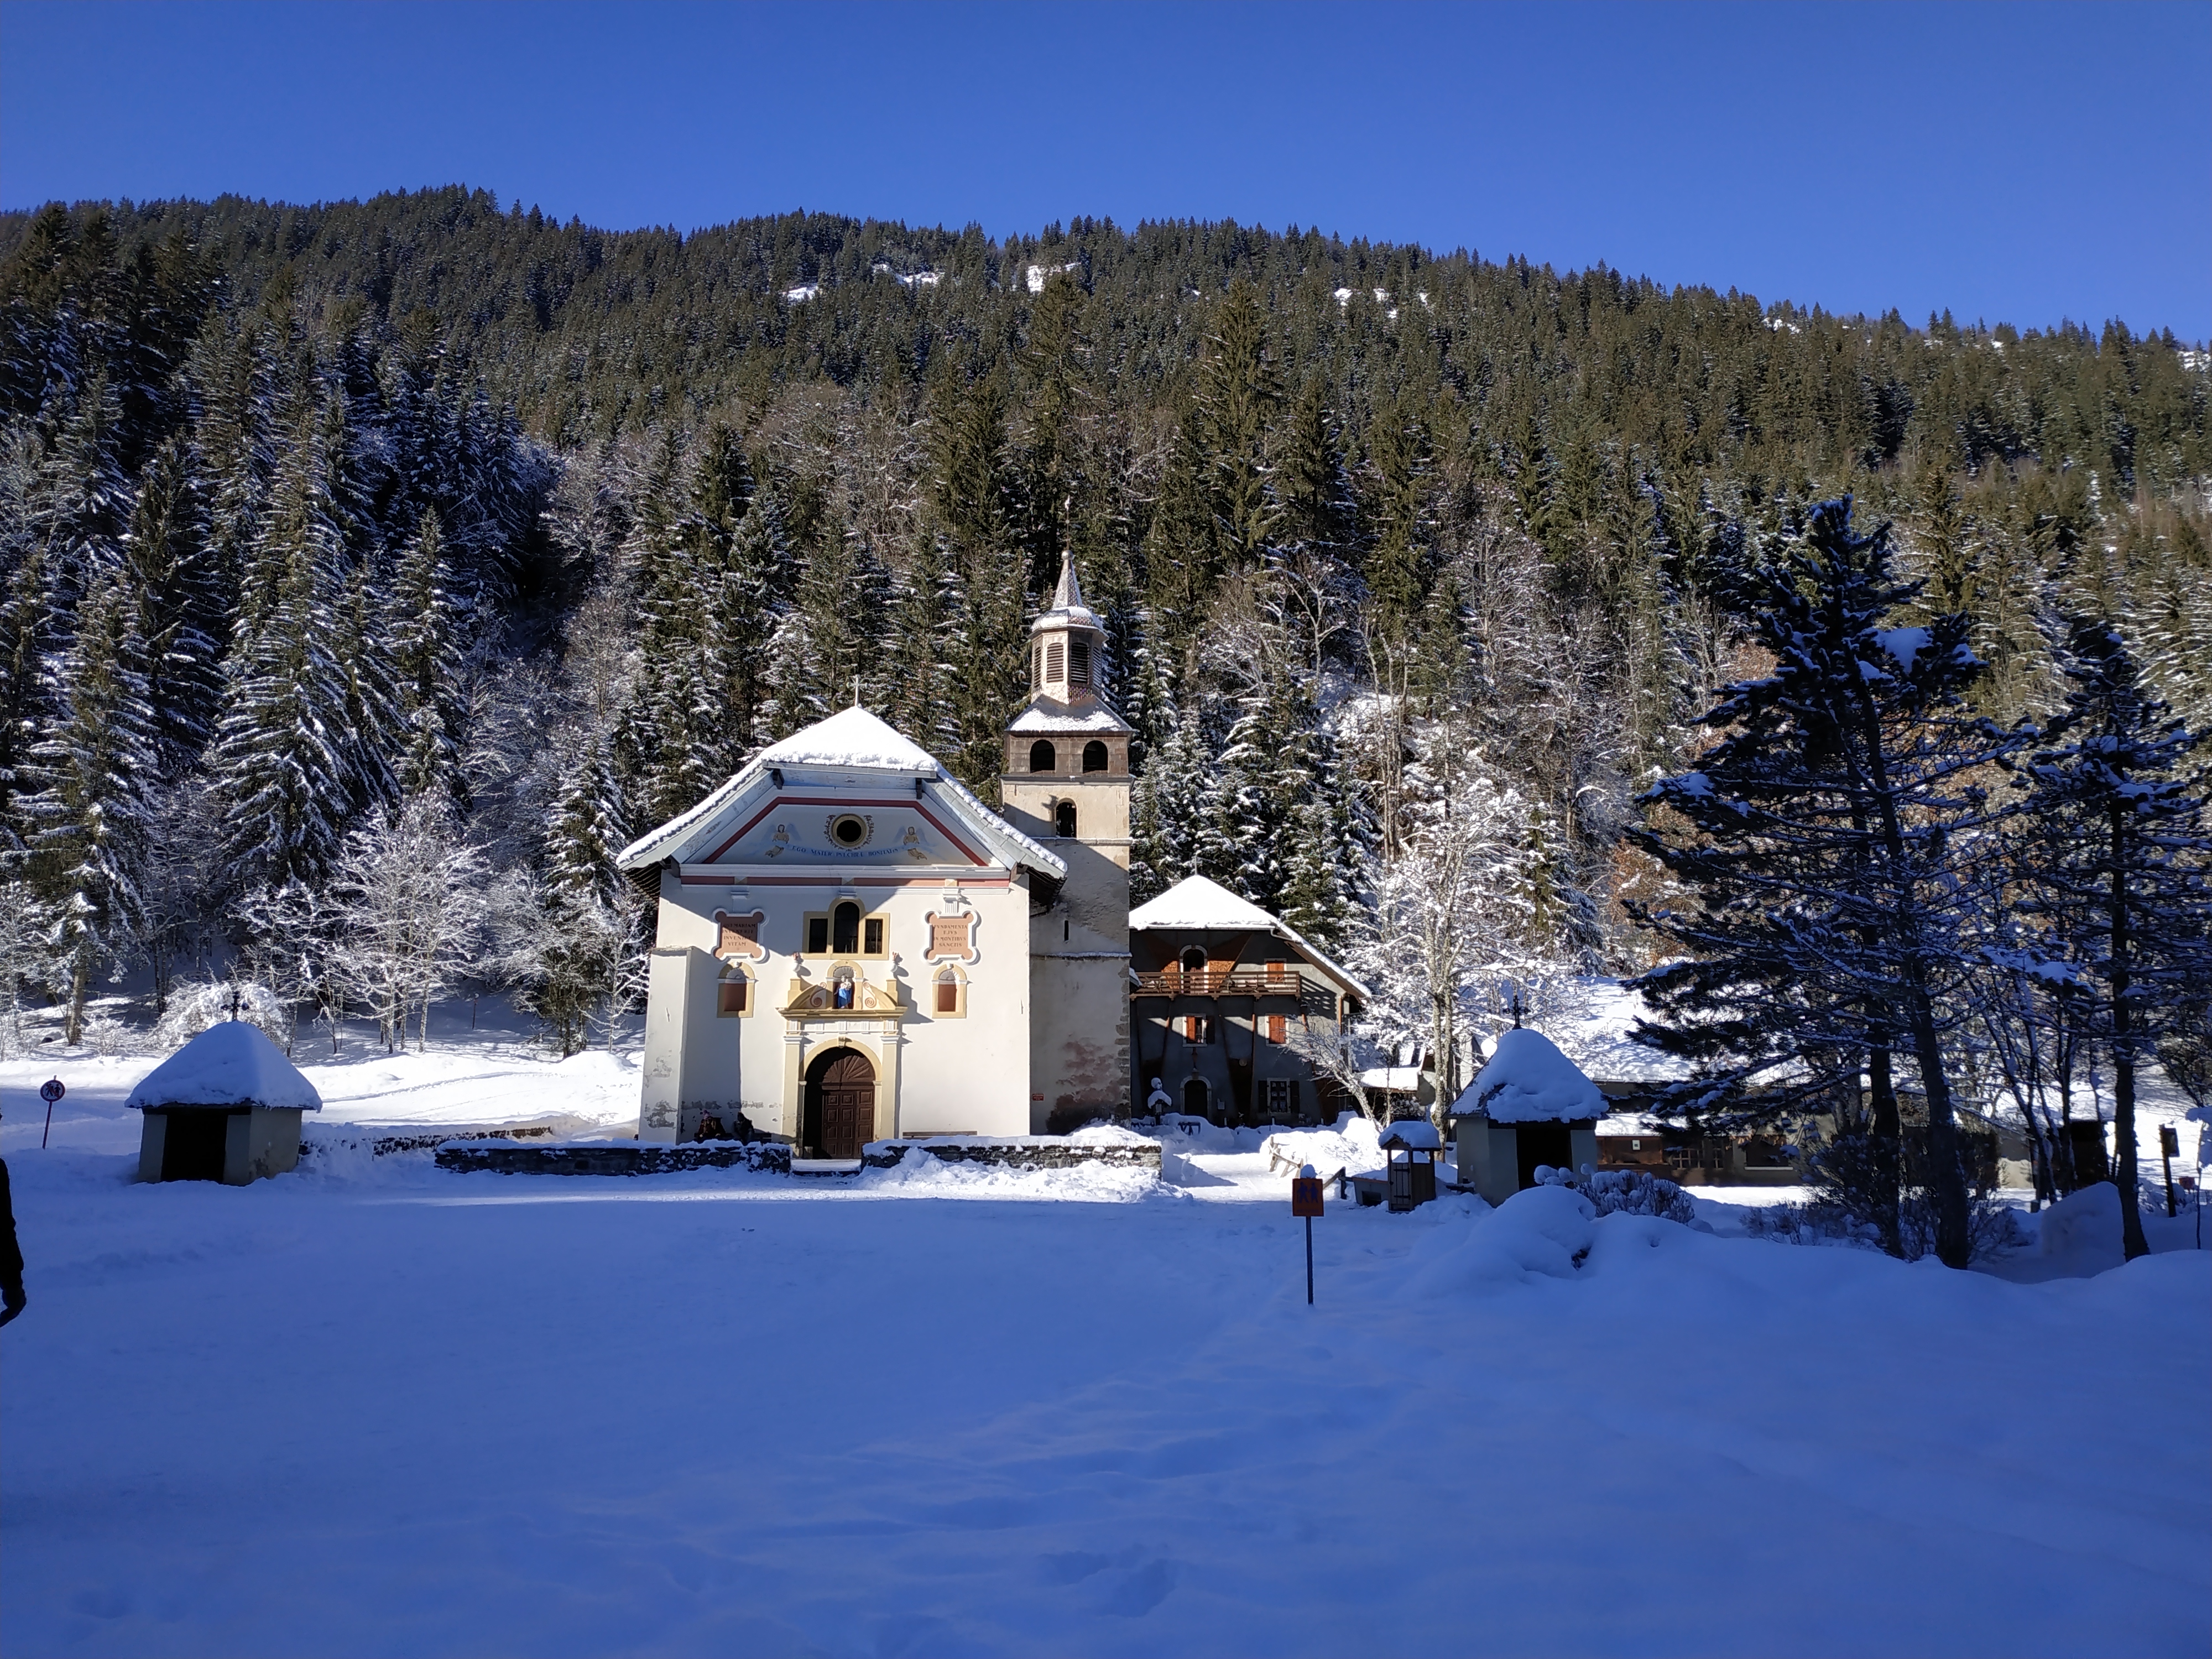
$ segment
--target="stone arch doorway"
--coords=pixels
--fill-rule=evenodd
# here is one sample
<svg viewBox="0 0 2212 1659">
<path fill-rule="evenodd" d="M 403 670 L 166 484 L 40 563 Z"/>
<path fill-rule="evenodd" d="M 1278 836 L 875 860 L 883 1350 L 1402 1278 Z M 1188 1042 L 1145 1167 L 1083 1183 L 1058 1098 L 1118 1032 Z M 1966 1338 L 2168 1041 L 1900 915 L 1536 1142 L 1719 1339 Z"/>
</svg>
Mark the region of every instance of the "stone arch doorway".
<svg viewBox="0 0 2212 1659">
<path fill-rule="evenodd" d="M 857 1159 L 874 1133 L 876 1082 L 874 1066 L 866 1055 L 852 1048 L 839 1047 L 824 1050 L 810 1063 L 805 1072 L 801 1142 L 803 1154 L 830 1158 Z"/>
</svg>

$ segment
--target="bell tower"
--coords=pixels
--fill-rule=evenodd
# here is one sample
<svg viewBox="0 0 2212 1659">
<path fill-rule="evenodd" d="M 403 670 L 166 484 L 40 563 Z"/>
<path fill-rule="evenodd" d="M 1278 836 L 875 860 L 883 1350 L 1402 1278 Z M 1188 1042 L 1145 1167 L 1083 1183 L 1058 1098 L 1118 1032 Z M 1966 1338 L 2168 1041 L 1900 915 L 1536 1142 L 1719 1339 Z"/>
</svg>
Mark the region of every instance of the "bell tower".
<svg viewBox="0 0 2212 1659">
<path fill-rule="evenodd" d="M 1032 1133 L 1065 1133 L 1097 1116 L 1123 1117 L 1129 1112 L 1128 876 L 1131 844 L 1130 728 L 1105 701 L 1103 682 L 1105 635 L 1098 617 L 1085 605 L 1072 563 L 1065 562 L 1051 604 L 1031 625 L 1029 649 L 1030 701 L 1007 728 L 1001 793 L 1004 817 L 1018 829 L 1042 842 L 1066 862 L 1067 878 L 1056 895 L 1032 895 L 1030 1103 Z"/>
</svg>

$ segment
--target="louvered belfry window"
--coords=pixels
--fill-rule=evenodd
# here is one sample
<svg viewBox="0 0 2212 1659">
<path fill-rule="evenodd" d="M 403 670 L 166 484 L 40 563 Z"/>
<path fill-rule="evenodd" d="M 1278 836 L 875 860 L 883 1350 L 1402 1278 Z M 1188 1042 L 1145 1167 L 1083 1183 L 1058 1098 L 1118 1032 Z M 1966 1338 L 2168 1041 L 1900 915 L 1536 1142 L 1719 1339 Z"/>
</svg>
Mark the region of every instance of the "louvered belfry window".
<svg viewBox="0 0 2212 1659">
<path fill-rule="evenodd" d="M 1063 679 L 1063 645 L 1055 640 L 1047 645 L 1046 651 L 1046 678 L 1048 683 L 1060 683 Z"/>
<path fill-rule="evenodd" d="M 1086 685 L 1090 684 L 1090 647 L 1085 642 L 1075 641 L 1070 644 L 1070 681 L 1072 684 Z"/>
</svg>

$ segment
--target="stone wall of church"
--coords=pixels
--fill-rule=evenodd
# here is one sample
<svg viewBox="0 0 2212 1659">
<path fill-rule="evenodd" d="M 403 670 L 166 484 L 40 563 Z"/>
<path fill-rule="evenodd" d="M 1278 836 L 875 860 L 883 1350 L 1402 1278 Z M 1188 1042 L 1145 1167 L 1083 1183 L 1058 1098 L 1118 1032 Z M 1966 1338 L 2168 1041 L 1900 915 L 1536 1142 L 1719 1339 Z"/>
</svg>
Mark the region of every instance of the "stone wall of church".
<svg viewBox="0 0 2212 1659">
<path fill-rule="evenodd" d="M 653 1121 L 650 1087 L 640 1134 L 647 1140 L 689 1139 L 710 1110 L 729 1128 L 739 1110 L 757 1132 L 789 1141 L 799 1139 L 805 1069 L 825 1048 L 849 1048 L 867 1057 L 878 1084 L 875 1139 L 927 1133 L 1019 1134 L 1030 1131 L 1030 896 L 1024 877 L 969 880 L 825 875 L 818 883 L 717 872 L 663 872 L 658 929 L 660 950 L 710 960 L 708 988 L 653 997 L 661 1018 L 648 1012 L 647 1070 L 665 1064 L 680 1072 L 682 1100 L 665 1124 Z M 806 953 L 807 916 L 828 914 L 842 897 L 884 926 L 881 953 Z M 853 1008 L 796 1006 L 833 988 L 841 968 L 854 976 Z M 938 1008 L 939 976 L 951 973 L 953 1008 Z M 742 994 L 726 994 L 720 987 L 740 976 L 747 982 Z M 750 937 L 733 939 L 726 922 L 738 917 Z"/>
</svg>

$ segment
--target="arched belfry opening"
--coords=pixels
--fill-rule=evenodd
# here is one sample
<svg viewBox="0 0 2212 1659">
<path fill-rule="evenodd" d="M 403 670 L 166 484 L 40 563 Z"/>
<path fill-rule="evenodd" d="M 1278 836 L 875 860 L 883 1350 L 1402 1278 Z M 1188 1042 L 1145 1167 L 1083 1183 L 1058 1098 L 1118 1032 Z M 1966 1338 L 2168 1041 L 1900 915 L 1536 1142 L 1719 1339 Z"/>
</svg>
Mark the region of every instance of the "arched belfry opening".
<svg viewBox="0 0 2212 1659">
<path fill-rule="evenodd" d="M 1049 740 L 1038 739 L 1030 745 L 1029 759 L 1029 769 L 1031 773 L 1052 773 L 1057 769 L 1057 758 L 1055 746 Z"/>
</svg>

